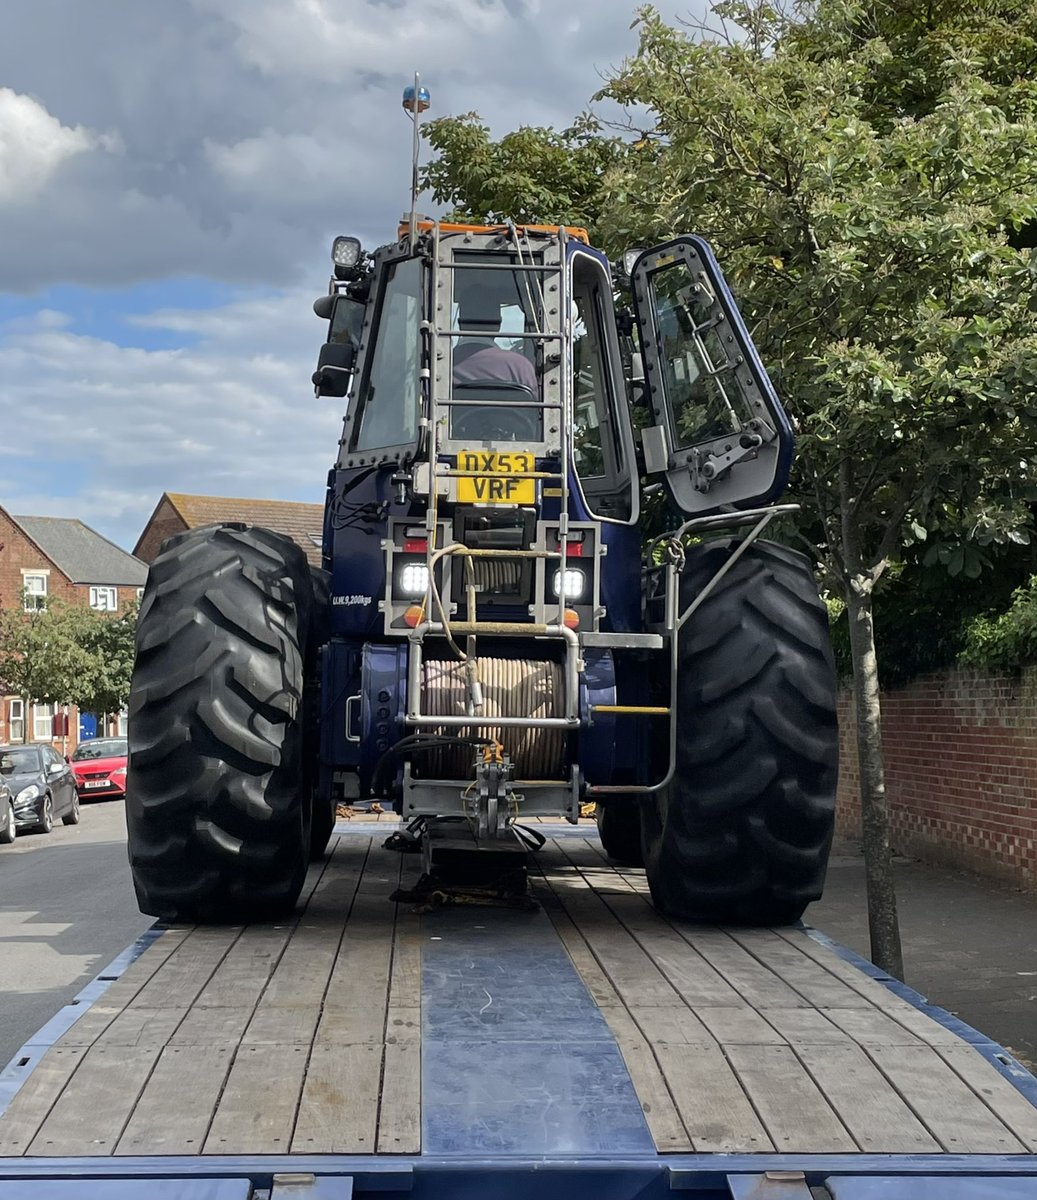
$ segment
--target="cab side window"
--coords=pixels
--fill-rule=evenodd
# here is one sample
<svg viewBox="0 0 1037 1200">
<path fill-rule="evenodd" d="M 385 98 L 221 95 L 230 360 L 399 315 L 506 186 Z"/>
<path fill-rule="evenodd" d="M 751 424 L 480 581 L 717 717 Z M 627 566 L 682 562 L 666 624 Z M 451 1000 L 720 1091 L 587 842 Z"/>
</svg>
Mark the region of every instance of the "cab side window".
<svg viewBox="0 0 1037 1200">
<path fill-rule="evenodd" d="M 618 406 L 625 398 L 616 395 L 616 375 L 610 362 L 610 344 L 606 332 L 605 315 L 611 308 L 611 297 L 607 296 L 608 278 L 600 263 L 588 256 L 578 255 L 573 259 L 573 355 L 574 459 L 587 501 L 595 515 L 621 520 L 629 519 L 632 511 L 631 470 L 619 433 Z"/>
<path fill-rule="evenodd" d="M 376 341 L 370 351 L 367 366 L 358 396 L 358 419 L 354 421 L 351 449 L 360 451 L 407 445 L 416 439 L 419 408 L 420 325 L 422 313 L 422 267 L 419 259 L 408 259 L 393 263 L 384 282 L 375 323 Z"/>
</svg>

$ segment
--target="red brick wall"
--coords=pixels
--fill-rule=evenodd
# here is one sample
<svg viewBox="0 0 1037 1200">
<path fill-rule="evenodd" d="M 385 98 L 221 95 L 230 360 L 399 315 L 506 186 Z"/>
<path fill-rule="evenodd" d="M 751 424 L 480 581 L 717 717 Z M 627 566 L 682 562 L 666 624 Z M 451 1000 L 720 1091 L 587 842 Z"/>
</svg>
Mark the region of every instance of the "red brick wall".
<svg viewBox="0 0 1037 1200">
<path fill-rule="evenodd" d="M 894 845 L 902 853 L 995 876 L 1037 890 L 1037 671 L 1036 667 L 1018 676 L 959 670 L 923 677 L 902 689 L 882 694 L 882 721 Z M 844 690 L 840 704 L 842 755 L 837 817 L 838 832 L 844 836 L 860 837 L 859 789 L 852 697 Z"/>
<path fill-rule="evenodd" d="M 90 585 L 75 585 L 35 545 L 0 507 L 0 608 L 21 608 L 23 604 L 23 570 L 47 572 L 48 599 L 59 598 L 65 602 L 89 605 Z M 66 739 L 54 738 L 52 743 L 59 749 L 66 748 L 70 754 L 78 742 L 78 710 L 72 707 L 70 736 Z M 10 740 L 10 697 L 0 696 L 0 745 Z M 136 599 L 136 587 L 119 587 L 117 591 L 118 608 L 120 612 Z M 28 741 L 33 741 L 33 705 L 24 705 Z"/>
<path fill-rule="evenodd" d="M 137 557 L 150 564 L 157 556 L 163 541 L 176 534 L 187 530 L 187 524 L 170 502 L 164 495 L 141 535 L 133 552 Z"/>
<path fill-rule="evenodd" d="M 76 588 L 35 545 L 8 516 L 4 511 L 0 508 L 0 608 L 22 607 L 23 578 L 21 570 L 48 571 L 48 596 L 61 598 L 72 603 L 76 598 Z"/>
</svg>

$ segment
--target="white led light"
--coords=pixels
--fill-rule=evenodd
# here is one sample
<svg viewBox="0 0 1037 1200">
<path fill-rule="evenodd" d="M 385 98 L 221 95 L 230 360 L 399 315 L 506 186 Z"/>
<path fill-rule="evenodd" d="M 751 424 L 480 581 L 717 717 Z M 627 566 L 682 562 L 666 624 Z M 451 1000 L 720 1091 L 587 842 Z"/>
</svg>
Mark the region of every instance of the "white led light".
<svg viewBox="0 0 1037 1200">
<path fill-rule="evenodd" d="M 404 596 L 415 597 L 424 595 L 428 589 L 429 575 L 427 564 L 422 562 L 412 562 L 404 565 L 399 572 L 397 580 L 399 590 Z"/>
<path fill-rule="evenodd" d="M 554 595 L 569 600 L 578 600 L 582 595 L 586 585 L 586 576 L 583 570 L 568 567 L 564 572 L 559 570 L 554 573 L 552 585 Z"/>
<path fill-rule="evenodd" d="M 340 236 L 335 238 L 332 251 L 332 258 L 335 265 L 345 267 L 354 267 L 359 260 L 361 247 L 360 241 L 356 238 Z"/>
</svg>

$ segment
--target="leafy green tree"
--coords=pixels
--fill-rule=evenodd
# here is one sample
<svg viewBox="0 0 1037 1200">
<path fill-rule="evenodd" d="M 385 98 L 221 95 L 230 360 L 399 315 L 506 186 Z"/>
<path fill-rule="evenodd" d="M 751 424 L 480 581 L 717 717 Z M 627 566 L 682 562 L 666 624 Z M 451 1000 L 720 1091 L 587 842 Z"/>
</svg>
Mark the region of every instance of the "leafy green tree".
<svg viewBox="0 0 1037 1200">
<path fill-rule="evenodd" d="M 86 623 L 80 633 L 81 643 L 90 657 L 92 667 L 74 681 L 70 694 L 71 700 L 83 711 L 104 715 L 119 713 L 127 706 L 135 654 L 137 608 L 134 604 L 118 615 L 90 611 L 92 619 Z"/>
<path fill-rule="evenodd" d="M 670 27 L 652 7 L 639 11 L 639 51 L 614 73 L 601 95 L 633 112 L 637 140 L 624 151 L 612 147 L 580 200 L 599 242 L 613 252 L 692 229 L 712 239 L 750 321 L 761 352 L 799 428 L 799 455 L 793 490 L 807 510 L 799 535 L 809 538 L 846 610 L 852 659 L 873 959 L 902 977 L 883 767 L 874 618 L 875 591 L 906 552 L 925 542 L 936 565 L 968 578 L 983 568 L 979 540 L 995 545 L 1027 539 L 1037 474 L 1037 325 L 1034 314 L 1035 263 L 1025 246 L 1037 212 L 1037 89 L 1030 80 L 1037 41 L 1037 3 L 988 0 L 820 0 L 789 15 L 756 0 L 713 5 L 715 29 Z M 521 164 L 501 159 L 476 182 L 439 126 L 440 160 L 429 169 L 439 195 L 480 216 L 517 202 Z M 561 218 L 560 196 L 527 204 L 522 219 Z M 531 166 L 552 146 L 543 131 L 527 150 Z M 495 209 L 485 191 L 492 184 L 503 203 Z"/>
<path fill-rule="evenodd" d="M 524 127 L 493 142 L 489 129 L 473 112 L 459 116 L 435 119 L 427 123 L 423 131 L 437 155 L 424 170 L 423 186 L 431 191 L 434 201 L 454 206 L 461 218 L 488 223 L 504 222 L 564 224 L 583 227 L 598 226 L 606 198 L 601 185 L 603 175 L 628 153 L 625 140 L 615 135 L 605 135 L 598 120 L 584 113 L 571 127 L 561 132 L 548 128 Z"/>
<path fill-rule="evenodd" d="M 19 609 L 0 609 L 0 692 L 20 696 L 26 706 L 39 703 L 73 703 L 77 684 L 97 668 L 97 659 L 86 643 L 85 632 L 91 619 L 100 616 L 88 609 L 53 599 L 46 608 L 24 613 Z M 23 727 L 23 740 L 27 731 L 27 721 Z"/>
</svg>

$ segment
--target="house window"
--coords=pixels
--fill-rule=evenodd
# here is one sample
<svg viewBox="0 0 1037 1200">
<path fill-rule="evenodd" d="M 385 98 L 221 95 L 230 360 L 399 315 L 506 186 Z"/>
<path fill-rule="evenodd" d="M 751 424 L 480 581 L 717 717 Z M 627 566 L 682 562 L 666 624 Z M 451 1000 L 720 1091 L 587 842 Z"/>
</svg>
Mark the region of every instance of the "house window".
<svg viewBox="0 0 1037 1200">
<path fill-rule="evenodd" d="M 138 603 L 143 599 L 144 591 L 144 587 L 138 587 L 136 590 L 136 598 Z"/>
<path fill-rule="evenodd" d="M 10 700 L 9 717 L 9 734 L 11 742 L 19 742 L 24 740 L 24 704 L 22 699 L 18 698 Z"/>
<path fill-rule="evenodd" d="M 49 704 L 38 704 L 33 706 L 33 736 L 35 741 L 50 741 L 53 736 L 53 723 L 54 705 Z"/>
<path fill-rule="evenodd" d="M 103 611 L 115 611 L 117 607 L 117 589 L 113 587 L 101 587 L 91 586 L 90 591 L 90 606 L 95 609 Z"/>
<path fill-rule="evenodd" d="M 45 609 L 48 587 L 47 573 L 35 573 L 23 572 L 24 610 L 28 612 Z"/>
</svg>

